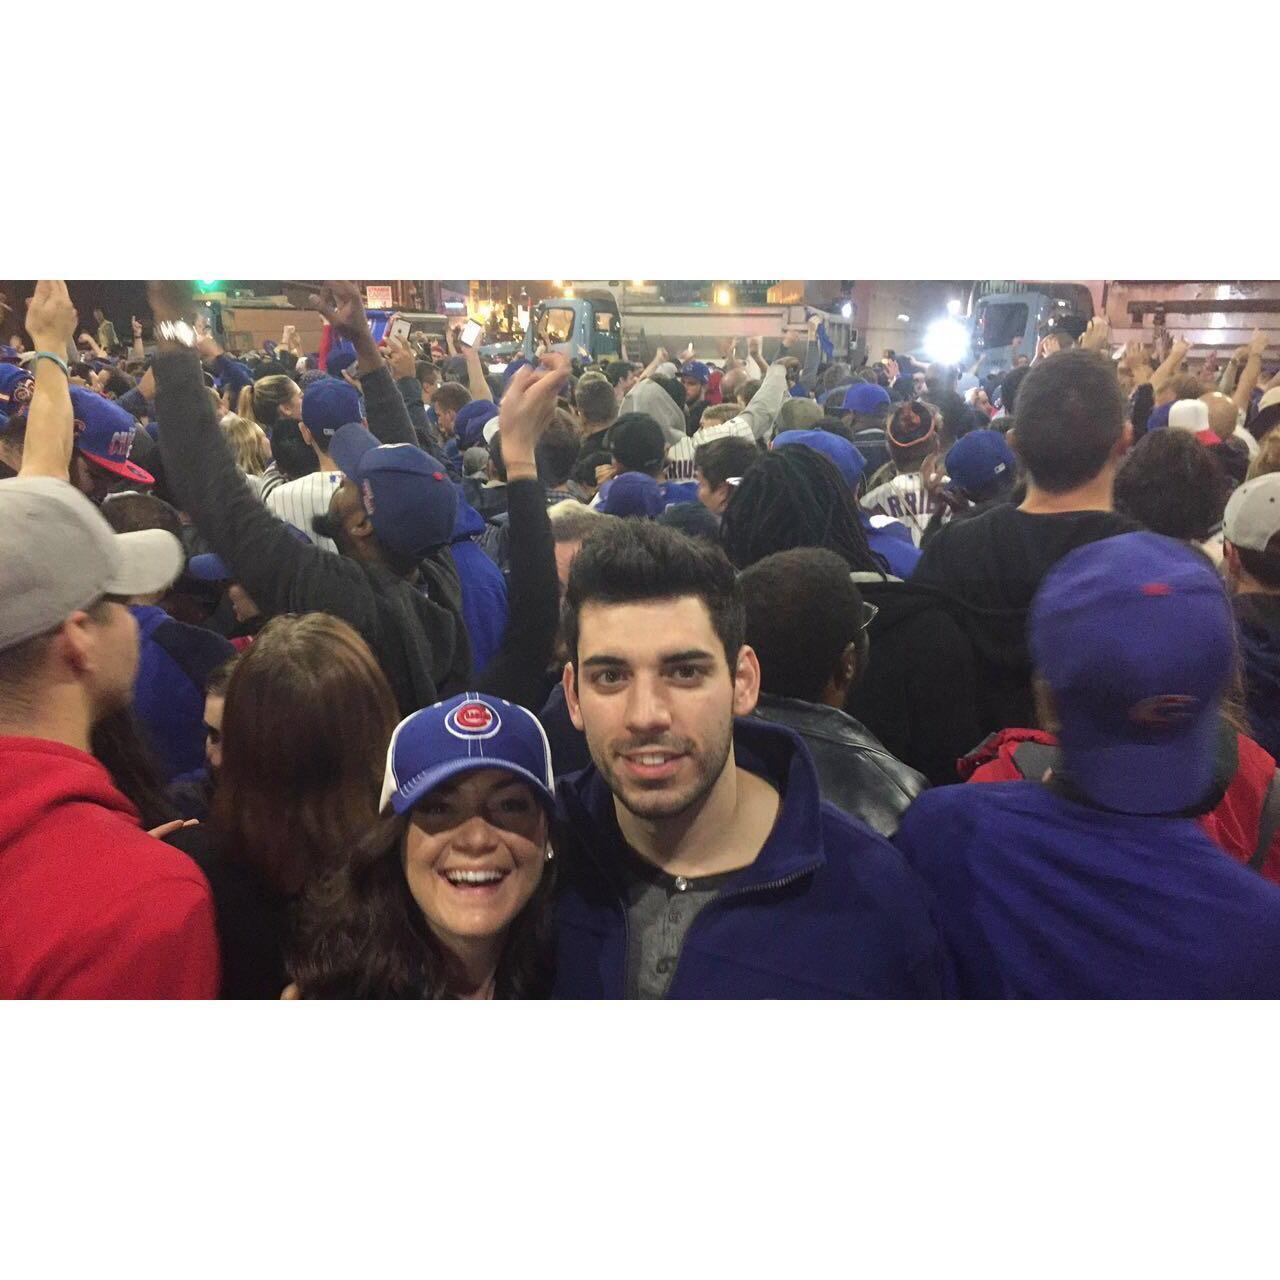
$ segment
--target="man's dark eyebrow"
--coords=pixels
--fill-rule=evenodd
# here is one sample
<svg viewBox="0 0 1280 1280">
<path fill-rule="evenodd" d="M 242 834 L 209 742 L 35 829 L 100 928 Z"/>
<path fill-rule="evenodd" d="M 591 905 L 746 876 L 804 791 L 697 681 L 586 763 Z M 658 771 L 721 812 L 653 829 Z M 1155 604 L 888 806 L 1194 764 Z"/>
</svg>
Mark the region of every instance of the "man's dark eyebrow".
<svg viewBox="0 0 1280 1280">
<path fill-rule="evenodd" d="M 627 666 L 626 660 L 612 655 L 604 654 L 590 657 L 582 661 L 581 666 L 586 667 L 619 666 Z"/>
<path fill-rule="evenodd" d="M 714 653 L 708 651 L 693 649 L 670 654 L 661 655 L 659 660 L 662 665 L 669 665 L 682 662 L 714 660 Z"/>
</svg>

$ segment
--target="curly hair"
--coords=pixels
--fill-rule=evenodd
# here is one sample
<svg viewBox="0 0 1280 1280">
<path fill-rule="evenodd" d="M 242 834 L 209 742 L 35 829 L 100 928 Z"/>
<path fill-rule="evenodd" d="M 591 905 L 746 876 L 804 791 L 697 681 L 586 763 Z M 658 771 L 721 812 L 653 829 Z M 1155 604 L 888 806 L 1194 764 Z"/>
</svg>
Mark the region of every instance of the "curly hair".
<svg viewBox="0 0 1280 1280">
<path fill-rule="evenodd" d="M 743 478 L 722 516 L 721 543 L 732 563 L 741 570 L 776 552 L 802 547 L 824 547 L 841 556 L 853 571 L 888 574 L 887 562 L 870 548 L 848 487 L 835 465 L 820 453 L 803 447 L 775 450 L 762 457 Z"/>
<path fill-rule="evenodd" d="M 302 998 L 371 998 L 394 999 L 447 998 L 455 993 L 449 987 L 446 958 L 409 889 L 400 853 L 409 817 L 390 814 L 381 818 L 356 845 L 343 866 L 311 883 L 300 902 L 290 949 L 289 970 Z M 555 862 L 548 863 L 535 891 L 510 925 L 496 975 L 494 997 L 502 999 L 541 998 L 549 993 L 552 974 L 551 923 Z"/>
<path fill-rule="evenodd" d="M 1228 495 L 1228 481 L 1207 448 L 1186 431 L 1169 428 L 1147 434 L 1128 455 L 1117 473 L 1114 488 L 1115 509 L 1137 520 L 1153 532 L 1177 539 L 1198 542 L 1206 541 L 1221 522 Z"/>
</svg>

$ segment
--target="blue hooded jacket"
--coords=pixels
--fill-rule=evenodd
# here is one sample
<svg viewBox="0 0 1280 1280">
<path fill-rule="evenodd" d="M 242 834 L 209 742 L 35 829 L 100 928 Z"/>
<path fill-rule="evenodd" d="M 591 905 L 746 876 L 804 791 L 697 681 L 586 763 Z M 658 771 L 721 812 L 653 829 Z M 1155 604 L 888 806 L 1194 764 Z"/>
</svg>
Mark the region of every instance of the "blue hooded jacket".
<svg viewBox="0 0 1280 1280">
<path fill-rule="evenodd" d="M 1280 760 L 1280 599 L 1267 596 L 1244 594 L 1235 596 L 1232 600 L 1243 662 L 1246 699 L 1251 735 L 1271 756 Z"/>
<path fill-rule="evenodd" d="M 450 550 L 460 578 L 463 617 L 470 639 L 474 674 L 482 672 L 501 644 L 508 620 L 507 584 L 501 570 L 472 538 L 486 530 L 485 522 L 459 493 L 458 508 Z"/>
<path fill-rule="evenodd" d="M 690 925 L 668 991 L 669 998 L 747 998 L 751 999 L 939 997 L 951 986 L 949 962 L 927 908 L 922 884 L 891 845 L 860 822 L 821 801 L 815 767 L 800 737 L 780 726 L 746 719 L 734 722 L 735 763 L 768 780 L 780 791 L 781 804 L 774 827 L 754 863 L 736 873 Z M 627 984 L 628 929 L 622 889 L 612 876 L 622 841 L 610 789 L 594 767 L 559 780 L 559 803 L 556 978 L 555 998 L 623 998 Z"/>
</svg>

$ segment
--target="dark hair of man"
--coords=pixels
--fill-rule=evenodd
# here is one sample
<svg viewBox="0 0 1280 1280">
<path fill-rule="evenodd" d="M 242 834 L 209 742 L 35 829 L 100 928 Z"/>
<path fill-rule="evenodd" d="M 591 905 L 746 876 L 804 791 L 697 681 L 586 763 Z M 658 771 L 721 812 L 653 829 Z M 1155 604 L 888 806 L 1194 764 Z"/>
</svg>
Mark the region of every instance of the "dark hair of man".
<svg viewBox="0 0 1280 1280">
<path fill-rule="evenodd" d="M 612 421 L 618 414 L 617 402 L 612 385 L 606 380 L 592 378 L 579 385 L 576 395 L 577 409 L 585 425 L 589 428 L 598 430 Z"/>
<path fill-rule="evenodd" d="M 438 389 L 433 400 L 433 405 L 438 411 L 459 410 L 471 401 L 472 397 L 467 387 L 460 383 L 446 380 Z"/>
<path fill-rule="evenodd" d="M 737 388 L 736 394 L 740 403 L 749 404 L 763 384 L 760 379 L 748 379 Z"/>
<path fill-rule="evenodd" d="M 348 624 L 323 612 L 273 617 L 237 662 L 227 690 L 222 732 L 224 751 L 211 818 L 230 851 L 282 895 L 295 895 L 314 875 L 342 864 L 350 848 L 375 821 L 387 746 L 398 718 L 392 690 L 366 643 Z"/>
<path fill-rule="evenodd" d="M 623 379 L 636 370 L 636 366 L 628 361 L 618 360 L 607 363 L 603 367 L 603 372 L 611 386 L 615 388 Z"/>
<path fill-rule="evenodd" d="M 1265 552 L 1241 547 L 1235 548 L 1240 560 L 1241 565 L 1247 573 L 1265 586 L 1280 590 L 1280 532 L 1270 537 Z"/>
<path fill-rule="evenodd" d="M 507 480 L 506 466 L 502 454 L 500 430 L 494 432 L 486 446 L 489 456 L 490 464 L 497 479 L 505 484 Z"/>
<path fill-rule="evenodd" d="M 124 395 L 135 388 L 135 382 L 119 369 L 111 369 L 104 381 L 102 389 L 112 396 L 117 397 Z"/>
<path fill-rule="evenodd" d="M 70 378 L 78 378 L 86 383 L 90 382 L 93 371 L 91 367 L 86 363 L 82 361 L 71 361 L 68 366 L 68 370 Z"/>
<path fill-rule="evenodd" d="M 842 362 L 833 362 L 822 371 L 817 380 L 817 390 L 819 395 L 823 395 L 842 385 L 847 385 L 852 382 L 853 376 L 849 364 Z"/>
<path fill-rule="evenodd" d="M 607 522 L 603 528 L 591 531 L 572 563 L 562 614 L 562 635 L 576 675 L 580 612 L 586 604 L 618 605 L 696 597 L 706 606 L 715 632 L 722 645 L 730 672 L 734 671 L 743 641 L 744 621 L 741 592 L 732 566 L 720 549 L 651 521 L 627 519 Z"/>
<path fill-rule="evenodd" d="M 676 379 L 665 375 L 658 374 L 653 376 L 651 380 L 663 388 L 682 411 L 686 407 L 687 399 L 685 390 L 681 382 Z"/>
<path fill-rule="evenodd" d="M 595 450 L 579 457 L 571 472 L 570 479 L 589 488 L 596 488 L 595 476 L 597 467 L 611 464 L 612 458 L 610 453 L 606 450 Z"/>
<path fill-rule="evenodd" d="M 383 816 L 355 845 L 339 869 L 317 878 L 302 897 L 290 954 L 290 970 L 302 998 L 356 999 L 365 998 L 447 998 L 450 994 L 446 958 L 408 888 L 401 849 L 409 816 Z M 534 893 L 509 926 L 495 978 L 495 997 L 509 999 L 546 997 L 550 991 L 552 918 L 556 862 L 548 863 Z"/>
<path fill-rule="evenodd" d="M 1223 477 L 1228 491 L 1232 491 L 1247 480 L 1249 461 L 1247 449 L 1242 443 L 1234 440 L 1229 440 L 1205 447 Z"/>
<path fill-rule="evenodd" d="M 1106 464 L 1123 432 L 1125 403 L 1111 360 L 1096 352 L 1077 348 L 1050 357 L 1033 365 L 1017 392 L 1017 430 L 1014 438 L 1016 451 L 1032 481 L 1047 492 L 1065 493 L 1095 478 Z"/>
<path fill-rule="evenodd" d="M 116 533 L 126 533 L 152 529 L 163 529 L 182 542 L 182 526 L 178 512 L 168 503 L 153 495 L 134 492 L 125 492 L 107 496 L 100 508 L 101 513 Z"/>
<path fill-rule="evenodd" d="M 850 492 L 840 472 L 827 457 L 806 447 L 791 447 L 767 453 L 745 477 L 724 511 L 721 526 L 721 543 L 735 567 L 743 569 L 776 552 L 802 547 L 824 547 L 840 555 L 851 571 L 888 574 L 887 562 L 869 547 Z"/>
<path fill-rule="evenodd" d="M 700 446 L 695 450 L 694 459 L 695 468 L 700 470 L 709 488 L 715 491 L 730 478 L 744 476 L 762 457 L 761 451 L 754 441 L 731 436 L 721 438 Z"/>
<path fill-rule="evenodd" d="M 821 548 L 801 548 L 769 555 L 744 571 L 740 577 L 746 616 L 746 641 L 755 651 L 761 664 L 761 688 L 764 693 L 818 703 L 831 680 L 839 678 L 844 651 L 862 636 L 863 601 L 850 577 L 848 565 L 838 554 Z"/>
<path fill-rule="evenodd" d="M 235 666 L 239 658 L 238 653 L 213 669 L 206 678 L 204 690 L 207 697 L 225 698 Z"/>
<path fill-rule="evenodd" d="M 1204 542 L 1221 522 L 1228 494 L 1225 476 L 1207 449 L 1188 432 L 1178 429 L 1165 429 L 1146 435 L 1125 459 L 1116 476 L 1114 495 L 1115 507 L 1157 534 L 1188 541 Z"/>
<path fill-rule="evenodd" d="M 279 418 L 272 430 L 271 440 L 272 454 L 276 469 L 290 481 L 319 470 L 318 459 L 313 449 L 302 439 L 298 422 L 288 418 Z"/>
<path fill-rule="evenodd" d="M 1169 383 L 1169 389 L 1172 393 L 1175 400 L 1192 399 L 1197 399 L 1204 393 L 1205 389 L 1200 379 L 1196 374 L 1188 373 L 1182 373 L 1174 376 Z"/>
<path fill-rule="evenodd" d="M 421 383 L 432 386 L 438 386 L 441 381 L 440 371 L 432 361 L 420 359 L 415 362 L 415 377 Z"/>
<path fill-rule="evenodd" d="M 1019 387 L 1030 371 L 1030 366 L 1021 366 L 1006 373 L 1000 387 L 1000 397 L 1002 406 L 1006 414 L 1012 415 L 1015 411 L 1015 404 Z"/>
<path fill-rule="evenodd" d="M 852 443 L 856 428 L 854 424 L 860 416 L 880 429 L 883 429 L 884 418 L 871 415 L 853 415 L 854 423 L 847 422 L 841 418 L 829 416 L 825 416 L 813 424 L 813 429 L 819 429 L 840 437 Z"/>
<path fill-rule="evenodd" d="M 539 479 L 547 488 L 559 488 L 567 482 L 579 455 L 581 440 L 571 419 L 566 415 L 557 412 L 535 448 L 535 460 Z"/>
</svg>

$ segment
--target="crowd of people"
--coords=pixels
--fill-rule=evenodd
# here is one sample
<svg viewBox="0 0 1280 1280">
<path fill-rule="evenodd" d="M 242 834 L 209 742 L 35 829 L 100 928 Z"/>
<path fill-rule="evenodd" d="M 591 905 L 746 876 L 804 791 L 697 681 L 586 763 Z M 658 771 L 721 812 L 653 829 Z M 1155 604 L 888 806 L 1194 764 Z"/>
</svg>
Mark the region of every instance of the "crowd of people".
<svg viewBox="0 0 1280 1280">
<path fill-rule="evenodd" d="M 256 351 L 226 351 L 176 282 L 151 283 L 147 324 L 131 316 L 127 344 L 102 312 L 83 330 L 64 282 L 39 281 L 0 369 L 0 997 L 444 998 L 1277 997 L 1280 980 L 1280 374 L 1264 377 L 1265 333 L 1220 365 L 1163 336 L 1114 351 L 1105 322 L 1049 335 L 1011 369 L 988 377 L 890 352 L 866 364 L 764 358 L 759 341 L 722 343 L 719 364 L 686 355 L 584 366 L 553 350 L 490 369 L 476 347 L 374 339 L 357 286 L 329 281 L 311 301 L 326 323 L 321 350 L 305 352 L 293 329 Z"/>
</svg>

